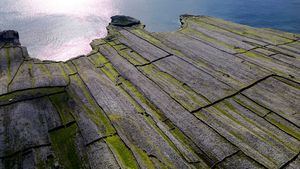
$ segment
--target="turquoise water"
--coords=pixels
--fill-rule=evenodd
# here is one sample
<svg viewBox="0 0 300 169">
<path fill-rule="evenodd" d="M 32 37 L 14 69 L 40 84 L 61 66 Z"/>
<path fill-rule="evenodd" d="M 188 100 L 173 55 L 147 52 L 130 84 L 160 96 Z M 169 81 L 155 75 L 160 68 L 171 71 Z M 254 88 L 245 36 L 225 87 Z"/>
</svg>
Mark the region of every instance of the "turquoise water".
<svg viewBox="0 0 300 169">
<path fill-rule="evenodd" d="M 207 15 L 222 18 L 231 21 L 252 26 L 272 28 L 291 32 L 300 33 L 300 0 L 249 0 L 245 1 L 241 0 L 0 0 L 0 30 L 11 29 L 19 31 L 22 45 L 27 46 L 31 56 L 42 59 L 61 60 L 65 60 L 79 55 L 88 53 L 90 51 L 89 42 L 98 37 L 103 37 L 107 34 L 105 28 L 110 21 L 110 16 L 118 14 L 130 15 L 141 20 L 149 31 L 169 31 L 176 30 L 179 26 L 179 15 L 184 14 Z"/>
</svg>

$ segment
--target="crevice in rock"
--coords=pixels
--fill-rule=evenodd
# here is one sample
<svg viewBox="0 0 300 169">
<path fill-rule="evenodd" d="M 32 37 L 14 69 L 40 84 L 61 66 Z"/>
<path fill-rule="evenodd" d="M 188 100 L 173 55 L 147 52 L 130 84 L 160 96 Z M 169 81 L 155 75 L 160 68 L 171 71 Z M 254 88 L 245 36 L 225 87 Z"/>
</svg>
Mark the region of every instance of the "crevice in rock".
<svg viewBox="0 0 300 169">
<path fill-rule="evenodd" d="M 49 144 L 43 144 L 29 147 L 19 151 L 17 151 L 11 154 L 0 157 L 0 159 L 4 159 L 13 157 L 20 153 L 23 153 L 29 151 L 31 149 L 36 149 L 44 147 L 48 147 L 51 146 L 51 143 L 47 143 Z"/>
<path fill-rule="evenodd" d="M 211 168 L 214 169 L 218 166 L 217 165 L 221 163 L 227 159 L 230 158 L 239 153 L 243 151 L 240 150 L 238 150 L 234 153 L 233 153 L 230 155 L 215 163 Z"/>
<path fill-rule="evenodd" d="M 127 30 L 126 31 L 140 39 L 145 41 L 150 44 L 163 51 L 169 54 L 170 55 L 171 55 L 173 54 L 160 47 L 156 45 L 141 37 L 133 33 L 129 30 L 124 28 L 123 30 Z"/>
<path fill-rule="evenodd" d="M 67 124 L 59 126 L 50 130 L 48 130 L 49 133 L 57 131 L 61 129 L 67 128 L 75 124 L 77 124 L 76 120 L 72 121 L 67 123 Z M 56 109 L 57 113 L 58 113 L 58 112 Z"/>
<path fill-rule="evenodd" d="M 284 77 L 284 76 L 280 76 L 280 75 L 274 75 L 275 77 L 278 77 L 278 78 L 276 78 L 278 80 L 288 85 L 291 85 L 286 82 L 280 79 L 281 78 L 287 80 L 287 81 L 291 81 L 292 83 L 295 83 L 300 86 L 300 82 L 298 82 L 292 79 L 289 79 L 290 78 Z M 279 79 L 278 79 L 279 78 Z"/>
<path fill-rule="evenodd" d="M 156 59 L 145 64 L 137 65 L 135 66 L 137 67 L 141 67 L 149 65 L 153 63 L 161 60 L 175 55 L 171 54 L 169 54 L 169 55 Z"/>
<path fill-rule="evenodd" d="M 111 134 L 106 136 L 100 137 L 90 142 L 85 144 L 86 148 L 87 147 L 97 142 L 105 139 L 110 137 L 117 136 L 119 135 L 116 133 L 113 134 Z"/>
<path fill-rule="evenodd" d="M 226 51 L 214 46 L 215 45 L 212 45 L 208 42 L 203 41 L 205 40 L 201 40 L 197 38 L 195 38 L 183 32 L 179 31 L 180 34 L 182 34 L 187 37 L 191 39 L 195 40 L 211 47 L 215 49 L 231 55 L 235 55 L 243 53 L 245 53 L 254 49 L 256 49 L 260 47 L 255 47 L 251 49 L 245 50 L 247 49 L 242 49 L 246 51 L 240 52 L 231 53 L 227 51 Z M 228 44 L 228 45 L 232 46 L 229 44 Z M 233 45 L 232 47 L 234 47 Z"/>
<path fill-rule="evenodd" d="M 270 112 L 268 114 L 263 117 L 264 118 L 269 114 L 273 112 L 274 113 L 280 117 L 284 119 L 295 126 L 299 128 L 300 128 L 299 126 L 287 119 L 281 115 L 280 114 L 280 113 L 275 112 L 272 110 L 263 105 L 262 105 L 259 103 L 250 98 L 246 95 L 242 93 L 240 94 L 242 95 L 256 104 L 264 108 L 265 109 L 266 109 Z"/>
<path fill-rule="evenodd" d="M 284 169 L 291 163 L 297 159 L 300 154 L 299 152 L 296 156 L 295 156 L 290 160 L 286 163 L 280 167 L 280 169 Z"/>
<path fill-rule="evenodd" d="M 65 86 L 50 86 L 48 87 L 44 87 L 30 88 L 19 90 L 14 91 L 1 95 L 0 98 L 3 97 L 10 96 L 8 95 L 18 96 L 22 95 L 22 92 L 33 91 L 37 91 L 41 89 L 54 89 L 58 88 L 59 89 L 63 89 L 63 90 L 51 93 L 42 94 L 38 96 L 31 95 L 27 97 L 29 98 L 14 100 L 13 97 L 11 101 L 8 100 L 8 103 L 5 102 L 1 104 L 0 102 L 0 106 L 5 106 L 20 102 L 24 101 L 33 100 L 35 99 L 44 97 L 49 96 L 56 94 L 63 93 L 65 92 Z"/>
<path fill-rule="evenodd" d="M 270 45 L 273 45 L 268 42 L 262 41 L 259 39 L 254 38 L 252 37 L 246 36 L 239 34 L 238 34 L 235 32 L 229 29 L 227 29 L 223 27 L 218 26 L 218 25 L 206 22 L 202 20 L 200 20 L 198 21 L 206 24 L 211 25 L 218 28 L 232 33 L 236 35 L 251 39 L 257 41 Z M 285 39 L 287 39 L 293 41 L 292 39 L 289 39 L 285 37 Z"/>
<path fill-rule="evenodd" d="M 249 85 L 243 88 L 231 95 L 225 97 L 210 104 L 202 107 L 196 110 L 191 112 L 192 113 L 194 114 L 195 113 L 201 110 L 209 107 L 219 103 L 227 99 L 235 96 L 242 93 L 244 91 L 250 88 L 263 81 L 269 78 L 274 76 L 274 74 L 270 75 L 269 75 Z"/>
<path fill-rule="evenodd" d="M 9 82 L 7 86 L 7 91 L 10 91 L 9 88 L 10 90 L 10 86 L 13 82 L 19 71 L 22 65 L 23 65 L 25 61 L 23 60 L 19 66 L 18 67 L 16 72 L 13 76 Z"/>
</svg>

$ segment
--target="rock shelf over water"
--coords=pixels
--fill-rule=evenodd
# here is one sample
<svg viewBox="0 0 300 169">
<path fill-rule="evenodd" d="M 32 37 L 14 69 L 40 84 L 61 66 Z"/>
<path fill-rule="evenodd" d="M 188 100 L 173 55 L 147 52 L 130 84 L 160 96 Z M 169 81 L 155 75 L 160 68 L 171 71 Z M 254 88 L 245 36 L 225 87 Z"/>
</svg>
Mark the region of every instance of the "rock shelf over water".
<svg viewBox="0 0 300 169">
<path fill-rule="evenodd" d="M 254 28 L 204 16 L 195 16 L 181 15 L 182 28 L 176 32 L 164 33 L 151 33 L 145 30 L 143 25 L 137 19 L 117 15 L 108 27 L 108 37 L 94 40 L 91 44 L 93 50 L 86 56 L 77 57 L 66 62 L 43 61 L 29 57 L 26 48 L 20 45 L 17 31 L 0 32 L 0 169 L 39 168 L 98 168 L 232 168 L 296 168 L 300 166 L 300 40 L 300 35 L 275 30 Z"/>
</svg>

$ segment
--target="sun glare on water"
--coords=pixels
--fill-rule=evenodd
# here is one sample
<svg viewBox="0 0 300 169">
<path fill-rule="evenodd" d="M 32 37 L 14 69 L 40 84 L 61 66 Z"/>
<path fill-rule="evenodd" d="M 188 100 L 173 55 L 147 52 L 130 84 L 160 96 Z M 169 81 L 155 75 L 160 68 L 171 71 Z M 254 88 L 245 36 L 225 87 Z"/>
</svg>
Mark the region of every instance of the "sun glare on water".
<svg viewBox="0 0 300 169">
<path fill-rule="evenodd" d="M 8 12 L 18 12 L 18 19 L 23 18 L 26 22 L 25 26 L 20 29 L 21 40 L 22 44 L 28 45 L 28 48 L 33 57 L 37 57 L 41 59 L 54 60 L 65 60 L 82 54 L 86 54 L 91 51 L 89 44 L 94 38 L 104 37 L 107 32 L 105 28 L 110 21 L 111 16 L 118 14 L 118 8 L 115 0 L 15 0 Z M 31 24 L 36 26 L 32 27 L 31 28 Z"/>
<path fill-rule="evenodd" d="M 91 50 L 89 43 L 94 39 L 102 37 L 105 37 L 107 32 L 105 28 L 109 24 L 111 16 L 119 14 L 119 0 L 0 0 L 0 28 L 2 30 L 1 24 L 5 22 L 5 29 L 11 29 L 19 31 L 21 44 L 27 47 L 31 57 L 35 57 L 40 59 L 51 60 L 64 61 L 76 56 L 89 53 Z M 4 17 L 1 16 L 2 12 Z"/>
<path fill-rule="evenodd" d="M 23 0 L 22 8 L 28 13 L 30 13 L 34 15 L 39 14 L 56 14 L 73 15 L 80 16 L 95 15 L 99 16 L 106 17 L 110 16 L 116 13 L 116 9 L 112 0 Z"/>
</svg>

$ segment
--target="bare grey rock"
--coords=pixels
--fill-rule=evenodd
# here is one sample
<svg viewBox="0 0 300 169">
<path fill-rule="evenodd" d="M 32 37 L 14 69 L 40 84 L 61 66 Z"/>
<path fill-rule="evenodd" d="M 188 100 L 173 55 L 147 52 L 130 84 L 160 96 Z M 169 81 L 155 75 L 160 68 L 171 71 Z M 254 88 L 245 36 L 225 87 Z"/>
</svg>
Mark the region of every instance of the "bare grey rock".
<svg viewBox="0 0 300 169">
<path fill-rule="evenodd" d="M 117 15 L 112 17 L 111 18 L 111 24 L 115 26 L 126 27 L 128 27 L 140 24 L 140 21 L 136 19 L 129 16 Z"/>
<path fill-rule="evenodd" d="M 20 45 L 19 39 L 19 35 L 17 31 L 11 30 L 6 30 L 8 31 L 4 31 L 0 32 L 0 43 L 12 43 L 14 45 Z"/>
</svg>

